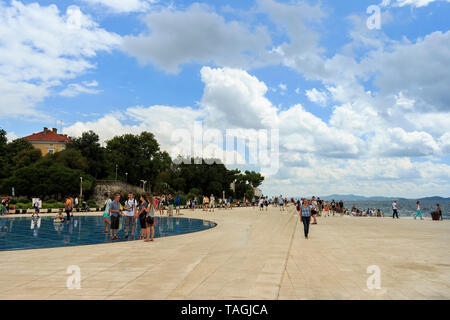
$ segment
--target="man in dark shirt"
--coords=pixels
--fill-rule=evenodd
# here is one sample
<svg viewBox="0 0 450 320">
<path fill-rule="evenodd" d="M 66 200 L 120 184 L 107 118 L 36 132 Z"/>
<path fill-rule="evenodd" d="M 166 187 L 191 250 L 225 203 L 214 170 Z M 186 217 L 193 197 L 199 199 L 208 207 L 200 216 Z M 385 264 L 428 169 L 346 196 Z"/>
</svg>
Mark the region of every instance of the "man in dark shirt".
<svg viewBox="0 0 450 320">
<path fill-rule="evenodd" d="M 114 199 L 111 203 L 109 207 L 109 211 L 111 219 L 111 223 L 110 227 L 111 233 L 111 240 L 118 239 L 117 233 L 119 228 L 120 218 L 121 214 L 120 204 L 119 199 L 120 201 L 120 194 L 116 194 Z"/>
</svg>

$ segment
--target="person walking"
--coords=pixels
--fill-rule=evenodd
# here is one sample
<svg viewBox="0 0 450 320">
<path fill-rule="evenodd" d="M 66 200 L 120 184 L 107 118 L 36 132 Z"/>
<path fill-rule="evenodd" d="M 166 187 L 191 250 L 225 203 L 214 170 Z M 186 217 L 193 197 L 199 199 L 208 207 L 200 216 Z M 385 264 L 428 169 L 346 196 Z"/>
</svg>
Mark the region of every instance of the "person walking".
<svg viewBox="0 0 450 320">
<path fill-rule="evenodd" d="M 39 207 L 40 201 L 39 203 L 39 198 L 37 198 L 34 203 L 33 206 L 35 210 L 35 213 L 38 217 L 39 215 Z"/>
<path fill-rule="evenodd" d="M 122 214 L 120 206 L 120 194 L 115 194 L 114 201 L 111 202 L 109 208 L 109 214 L 111 218 L 110 230 L 111 234 L 111 240 L 118 239 L 120 238 L 117 235 L 119 227 L 120 219 L 121 214 Z"/>
<path fill-rule="evenodd" d="M 296 208 L 299 212 L 300 217 L 304 227 L 304 233 L 305 239 L 309 239 L 309 229 L 311 218 L 311 207 L 306 199 L 302 200 L 302 205 L 300 205 Z"/>
<path fill-rule="evenodd" d="M 414 217 L 415 220 L 418 217 L 416 216 L 420 216 L 420 219 L 423 220 L 423 219 L 420 207 L 420 201 L 417 201 L 416 204 L 416 213 Z"/>
<path fill-rule="evenodd" d="M 107 193 L 104 194 L 105 203 L 105 207 L 103 216 L 105 225 L 105 230 L 102 232 L 107 233 L 109 232 L 108 227 L 110 226 L 110 222 L 109 219 L 110 215 L 109 211 L 110 205 L 112 201 Z"/>
<path fill-rule="evenodd" d="M 396 200 L 394 200 L 392 204 L 393 215 L 393 219 L 397 218 L 398 219 L 399 219 L 398 212 L 398 205 Z"/>
</svg>

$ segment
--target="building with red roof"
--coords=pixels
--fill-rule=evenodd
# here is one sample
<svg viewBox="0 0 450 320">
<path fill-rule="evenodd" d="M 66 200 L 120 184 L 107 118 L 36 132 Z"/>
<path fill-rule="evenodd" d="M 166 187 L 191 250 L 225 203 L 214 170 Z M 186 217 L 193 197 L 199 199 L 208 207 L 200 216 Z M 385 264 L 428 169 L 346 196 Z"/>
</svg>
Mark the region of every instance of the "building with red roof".
<svg viewBox="0 0 450 320">
<path fill-rule="evenodd" d="M 66 149 L 67 144 L 70 144 L 71 142 L 70 138 L 66 135 L 62 134 L 58 134 L 57 128 L 50 130 L 45 126 L 43 132 L 35 133 L 23 138 L 30 142 L 33 146 L 41 151 L 43 156 L 49 153 L 52 154 L 56 152 L 62 151 Z"/>
</svg>

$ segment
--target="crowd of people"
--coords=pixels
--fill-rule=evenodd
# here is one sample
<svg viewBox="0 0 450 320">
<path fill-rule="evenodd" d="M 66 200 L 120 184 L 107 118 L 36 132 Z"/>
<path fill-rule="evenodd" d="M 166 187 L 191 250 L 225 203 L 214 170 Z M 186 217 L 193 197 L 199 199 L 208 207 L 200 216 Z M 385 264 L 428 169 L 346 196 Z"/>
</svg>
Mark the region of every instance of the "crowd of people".
<svg viewBox="0 0 450 320">
<path fill-rule="evenodd" d="M 118 192 L 111 197 L 105 192 L 104 212 L 103 217 L 105 226 L 104 233 L 109 233 L 111 240 L 119 239 L 118 232 L 121 218 L 125 233 L 124 238 L 134 239 L 137 220 L 141 228 L 139 239 L 146 242 L 153 241 L 155 232 L 154 226 L 156 211 L 162 216 L 166 213 L 171 217 L 175 208 L 175 215 L 180 215 L 181 201 L 179 194 L 172 196 L 172 194 L 155 196 L 142 194 L 137 201 L 133 193 L 129 193 L 127 198 L 122 204 L 120 200 L 121 196 Z M 360 217 L 384 217 L 385 213 L 378 209 L 372 208 L 360 209 L 353 205 L 351 209 L 345 208 L 343 201 L 325 201 L 313 196 L 311 199 L 302 198 L 298 200 L 280 196 L 245 199 L 241 202 L 238 200 L 233 203 L 232 197 L 216 199 L 212 193 L 209 197 L 204 195 L 201 200 L 201 204 L 197 196 L 186 200 L 184 208 L 192 210 L 200 209 L 204 212 L 212 212 L 216 209 L 232 209 L 233 206 L 259 208 L 259 211 L 268 211 L 269 206 L 279 207 L 280 211 L 285 211 L 289 204 L 295 205 L 297 211 L 303 224 L 305 239 L 309 237 L 310 224 L 317 224 L 317 216 L 326 217 L 338 215 L 342 216 L 346 215 Z M 78 199 L 67 196 L 64 201 L 64 209 L 60 209 L 54 220 L 55 223 L 69 223 L 73 215 L 74 208 L 78 206 Z M 11 200 L 7 197 L 2 198 L 0 211 L 2 215 L 7 214 L 11 208 Z M 39 218 L 39 209 L 42 205 L 41 199 L 35 198 L 33 204 L 34 210 L 33 219 Z M 396 200 L 392 202 L 392 218 L 399 219 L 399 206 Z M 437 204 L 436 209 L 432 214 L 434 220 L 443 219 L 441 207 Z M 418 217 L 423 220 L 419 201 L 417 201 L 414 219 Z"/>
</svg>

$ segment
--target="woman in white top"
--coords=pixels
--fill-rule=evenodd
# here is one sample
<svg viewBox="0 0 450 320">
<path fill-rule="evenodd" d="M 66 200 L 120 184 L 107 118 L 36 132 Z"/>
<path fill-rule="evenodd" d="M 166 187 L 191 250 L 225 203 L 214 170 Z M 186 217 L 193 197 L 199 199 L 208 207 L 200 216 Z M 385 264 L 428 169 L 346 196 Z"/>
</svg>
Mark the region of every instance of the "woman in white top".
<svg viewBox="0 0 450 320">
<path fill-rule="evenodd" d="M 150 195 L 147 199 L 147 201 L 146 201 L 148 205 L 145 209 L 146 215 L 146 238 L 144 242 L 154 241 L 154 235 L 155 231 L 154 228 L 155 210 L 154 203 L 154 199 L 152 195 Z M 151 239 L 150 236 L 150 231 L 151 233 Z"/>
</svg>

